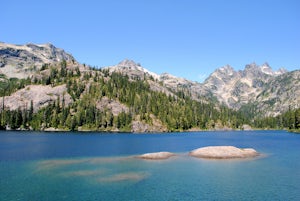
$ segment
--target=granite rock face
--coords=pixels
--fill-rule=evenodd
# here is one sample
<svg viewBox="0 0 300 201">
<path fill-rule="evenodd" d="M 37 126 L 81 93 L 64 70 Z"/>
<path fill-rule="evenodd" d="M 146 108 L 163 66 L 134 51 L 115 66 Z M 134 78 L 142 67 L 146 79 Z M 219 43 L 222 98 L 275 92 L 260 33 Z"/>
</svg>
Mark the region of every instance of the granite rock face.
<svg viewBox="0 0 300 201">
<path fill-rule="evenodd" d="M 258 156 L 259 154 L 257 151 L 251 148 L 247 148 L 243 149 L 232 146 L 207 146 L 209 147 L 204 147 L 196 149 L 190 152 L 189 155 L 195 157 L 199 158 L 214 159 L 231 159 L 246 158 L 250 158 Z"/>
<path fill-rule="evenodd" d="M 4 99 L 4 103 L 5 107 L 7 107 L 11 110 L 17 110 L 18 108 L 22 109 L 26 108 L 29 109 L 32 100 L 34 110 L 35 112 L 39 109 L 55 101 L 60 100 L 60 104 L 62 104 L 62 100 L 66 106 L 70 104 L 72 100 L 71 96 L 67 93 L 67 89 L 66 85 L 61 85 L 54 87 L 52 87 L 48 85 L 30 85 L 26 87 L 17 91 L 9 96 L 0 99 L 0 104 L 2 105 Z"/>
<path fill-rule="evenodd" d="M 132 122 L 132 127 L 131 132 L 137 133 L 152 132 L 166 132 L 168 131 L 166 126 L 157 118 L 152 114 L 149 115 L 149 116 L 152 122 L 153 123 L 149 124 L 145 122 L 140 119 L 140 115 L 136 116 L 136 117 Z"/>
<path fill-rule="evenodd" d="M 129 108 L 125 105 L 116 100 L 110 99 L 106 97 L 101 98 L 103 99 L 97 101 L 96 108 L 100 110 L 100 111 L 104 111 L 108 109 L 110 111 L 111 111 L 114 116 L 117 116 L 122 112 L 128 113 L 129 112 Z"/>
</svg>

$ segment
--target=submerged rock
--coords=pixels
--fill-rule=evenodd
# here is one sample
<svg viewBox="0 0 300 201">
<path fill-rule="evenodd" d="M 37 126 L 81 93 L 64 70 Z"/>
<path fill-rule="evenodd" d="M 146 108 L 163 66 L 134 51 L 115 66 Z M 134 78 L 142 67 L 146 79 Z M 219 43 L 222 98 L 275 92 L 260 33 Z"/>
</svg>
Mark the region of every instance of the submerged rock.
<svg viewBox="0 0 300 201">
<path fill-rule="evenodd" d="M 175 156 L 175 154 L 170 152 L 155 152 L 153 153 L 148 153 L 141 155 L 137 156 L 137 158 L 143 159 L 154 160 L 158 160 L 167 159 L 173 156 Z"/>
<path fill-rule="evenodd" d="M 255 157 L 259 155 L 259 153 L 255 150 L 251 148 L 243 148 L 245 149 L 235 147 L 233 146 L 210 146 L 206 147 L 200 148 L 194 150 L 189 153 L 190 156 L 201 158 L 214 159 L 225 159 L 244 158 Z"/>
</svg>

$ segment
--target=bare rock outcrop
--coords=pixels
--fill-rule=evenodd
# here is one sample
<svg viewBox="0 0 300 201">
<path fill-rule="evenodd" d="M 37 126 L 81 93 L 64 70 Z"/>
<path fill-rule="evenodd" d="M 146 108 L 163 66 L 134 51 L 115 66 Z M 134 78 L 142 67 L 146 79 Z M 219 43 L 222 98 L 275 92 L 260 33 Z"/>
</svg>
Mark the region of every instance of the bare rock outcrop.
<svg viewBox="0 0 300 201">
<path fill-rule="evenodd" d="M 154 132 L 167 132 L 168 130 L 166 126 L 158 119 L 152 114 L 149 115 L 152 123 L 151 124 L 145 123 L 146 122 L 140 120 L 140 116 L 137 116 L 135 120 L 133 121 L 132 122 L 132 127 L 131 132 L 137 133 Z"/>
<path fill-rule="evenodd" d="M 148 80 L 148 82 L 150 86 L 150 88 L 152 91 L 161 92 L 167 95 L 168 96 L 176 97 L 177 96 L 166 88 L 167 87 L 162 86 L 157 82 L 150 80 Z"/>
<path fill-rule="evenodd" d="M 4 103 L 5 107 L 7 107 L 11 110 L 15 110 L 19 108 L 25 108 L 29 109 L 32 100 L 33 104 L 33 108 L 35 112 L 42 107 L 47 106 L 48 104 L 58 100 L 59 97 L 60 102 L 61 104 L 64 99 L 64 103 L 67 107 L 72 101 L 72 97 L 67 93 L 67 90 L 66 85 L 61 85 L 54 87 L 52 87 L 48 85 L 30 85 L 14 93 L 9 96 L 4 97 Z M 3 100 L 1 97 L 0 103 L 3 104 Z"/>
<path fill-rule="evenodd" d="M 113 100 L 106 97 L 103 97 L 101 100 L 97 101 L 97 105 L 96 106 L 99 110 L 103 111 L 107 109 L 111 111 L 114 116 L 116 116 L 120 114 L 122 112 L 128 113 L 129 112 L 129 108 L 125 105 L 116 100 Z"/>
<path fill-rule="evenodd" d="M 245 149 L 235 147 L 233 146 L 207 146 L 209 147 L 204 147 L 196 149 L 190 152 L 189 155 L 195 157 L 199 158 L 214 159 L 226 159 L 245 158 L 249 158 L 258 156 L 259 154 L 257 151 L 251 148 L 243 148 Z"/>
<path fill-rule="evenodd" d="M 242 130 L 248 131 L 253 130 L 251 126 L 247 124 L 243 124 L 245 125 L 242 125 Z"/>
<path fill-rule="evenodd" d="M 173 156 L 175 156 L 175 154 L 170 152 L 154 152 L 152 153 L 148 153 L 141 155 L 140 155 L 136 157 L 142 159 L 155 160 L 160 160 L 167 159 Z"/>
</svg>

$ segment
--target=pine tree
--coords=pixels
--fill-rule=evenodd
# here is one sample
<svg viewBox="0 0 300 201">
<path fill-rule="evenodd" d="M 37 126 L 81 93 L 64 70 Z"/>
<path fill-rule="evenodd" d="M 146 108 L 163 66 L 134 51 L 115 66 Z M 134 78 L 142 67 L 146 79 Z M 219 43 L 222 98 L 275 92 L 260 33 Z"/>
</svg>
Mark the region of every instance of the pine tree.
<svg viewBox="0 0 300 201">
<path fill-rule="evenodd" d="M 296 110 L 295 113 L 295 129 L 300 129 L 300 108 Z"/>
</svg>

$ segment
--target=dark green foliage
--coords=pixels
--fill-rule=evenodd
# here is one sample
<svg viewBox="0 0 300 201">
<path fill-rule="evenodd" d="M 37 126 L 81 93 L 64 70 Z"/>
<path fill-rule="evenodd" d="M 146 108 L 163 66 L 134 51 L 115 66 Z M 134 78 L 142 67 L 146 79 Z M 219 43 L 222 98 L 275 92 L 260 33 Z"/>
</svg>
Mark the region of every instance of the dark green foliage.
<svg viewBox="0 0 300 201">
<path fill-rule="evenodd" d="M 40 70 L 41 71 L 45 70 L 49 68 L 49 64 L 43 64 Z"/>
<path fill-rule="evenodd" d="M 257 118 L 254 120 L 254 124 L 253 125 L 258 128 L 262 128 L 281 129 L 285 128 L 292 129 L 300 129 L 300 123 L 299 125 L 300 119 L 300 108 L 296 109 L 291 109 L 291 107 L 288 111 L 280 115 L 275 117 Z"/>
<path fill-rule="evenodd" d="M 4 74 L 0 75 L 0 97 L 5 96 L 7 96 L 18 90 L 23 88 L 28 85 L 31 84 L 31 80 L 29 78 L 27 79 L 8 78 L 7 78 Z"/>
<path fill-rule="evenodd" d="M 300 108 L 296 110 L 295 113 L 295 129 L 300 129 Z"/>
<path fill-rule="evenodd" d="M 61 63 L 60 76 L 61 77 L 63 78 L 66 77 L 67 73 L 67 64 L 65 60 L 64 59 Z"/>
</svg>

